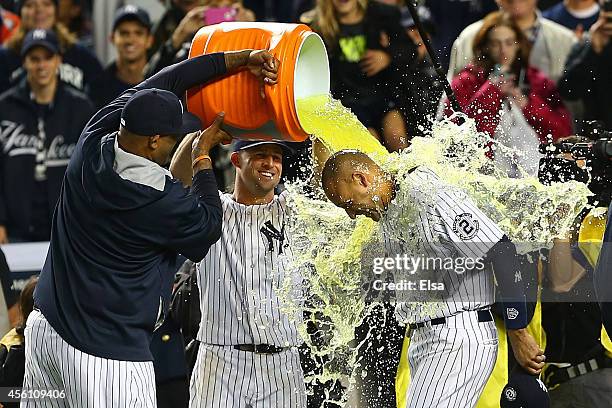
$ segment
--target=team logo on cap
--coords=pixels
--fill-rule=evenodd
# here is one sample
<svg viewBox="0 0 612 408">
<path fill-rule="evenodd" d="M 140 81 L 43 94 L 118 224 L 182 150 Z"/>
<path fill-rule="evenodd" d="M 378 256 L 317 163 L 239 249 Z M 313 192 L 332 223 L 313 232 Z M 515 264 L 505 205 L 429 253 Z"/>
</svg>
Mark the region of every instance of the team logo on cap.
<svg viewBox="0 0 612 408">
<path fill-rule="evenodd" d="M 32 34 L 32 38 L 38 40 L 45 40 L 47 35 L 46 31 L 42 29 L 35 29 Z"/>
<path fill-rule="evenodd" d="M 517 309 L 513 308 L 506 308 L 508 319 L 513 320 L 517 318 L 519 314 L 519 312 Z"/>
<path fill-rule="evenodd" d="M 138 13 L 138 9 L 136 6 L 132 5 L 126 5 L 123 10 L 124 10 L 125 13 L 135 14 Z"/>
<path fill-rule="evenodd" d="M 458 237 L 463 240 L 468 240 L 474 237 L 478 233 L 479 229 L 479 225 L 478 220 L 473 219 L 472 214 L 468 213 L 464 213 L 456 216 L 453 225 L 453 230 Z"/>
<path fill-rule="evenodd" d="M 513 402 L 511 401 L 515 401 L 517 397 L 517 392 L 511 387 L 507 387 L 504 391 L 504 395 L 507 400 Z"/>
</svg>

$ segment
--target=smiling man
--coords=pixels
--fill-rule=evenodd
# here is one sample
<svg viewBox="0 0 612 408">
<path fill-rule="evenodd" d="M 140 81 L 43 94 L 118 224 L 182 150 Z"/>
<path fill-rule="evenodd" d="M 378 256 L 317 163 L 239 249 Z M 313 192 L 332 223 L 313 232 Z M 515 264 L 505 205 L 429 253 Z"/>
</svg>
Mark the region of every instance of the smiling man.
<svg viewBox="0 0 612 408">
<path fill-rule="evenodd" d="M 151 23 L 149 15 L 145 9 L 132 5 L 127 5 L 116 11 L 110 40 L 117 50 L 117 59 L 108 65 L 100 76 L 91 87 L 90 95 L 97 108 L 102 107 L 126 90 L 144 80 L 144 72 L 147 61 L 147 53 L 153 42 L 153 37 L 151 33 Z"/>
<path fill-rule="evenodd" d="M 201 320 L 197 340 L 201 343 L 190 384 L 190 408 L 240 408 L 248 406 L 284 408 L 306 408 L 305 384 L 297 348 L 302 342 L 298 336 L 296 324 L 301 318 L 301 312 L 291 317 L 282 309 L 290 299 L 280 300 L 279 291 L 289 279 L 297 278 L 288 267 L 292 254 L 285 228 L 290 216 L 285 193 L 275 196 L 275 188 L 279 183 L 283 167 L 283 156 L 291 152 L 287 144 L 274 141 L 238 141 L 230 158 L 236 169 L 234 194 L 220 194 L 223 211 L 222 235 L 198 266 L 198 280 L 200 287 Z M 292 281 L 299 288 L 299 280 Z"/>
<path fill-rule="evenodd" d="M 22 50 L 23 66 L 27 74 L 23 80 L 0 97 L 0 243 L 11 241 L 45 241 L 50 239 L 52 213 L 60 193 L 63 177 L 71 155 L 83 127 L 93 113 L 93 106 L 86 96 L 61 82 L 57 76 L 62 59 L 58 40 L 54 32 L 45 30 L 33 30 L 26 35 Z"/>
<path fill-rule="evenodd" d="M 407 352 L 411 371 L 411 380 L 406 400 L 406 408 L 445 407 L 455 406 L 474 407 L 491 373 L 497 356 L 497 335 L 490 308 L 495 301 L 493 275 L 487 266 L 492 264 L 502 295 L 504 318 L 516 359 L 527 372 L 535 375 L 541 371 L 545 358 L 542 351 L 525 329 L 527 322 L 524 288 L 514 245 L 494 223 L 472 203 L 464 193 L 444 184 L 431 170 L 420 166 L 408 171 L 404 179 L 398 180 L 360 151 L 345 150 L 333 154 L 325 163 L 322 174 L 322 183 L 325 193 L 332 203 L 344 209 L 351 218 L 363 215 L 380 222 L 386 257 L 393 258 L 404 255 L 415 258 L 434 259 L 453 259 L 454 267 L 421 268 L 414 274 L 417 279 L 426 277 L 444 285 L 442 291 L 419 287 L 419 292 L 396 290 L 396 317 L 409 325 L 410 345 Z M 475 267 L 468 270 L 456 267 L 471 261 Z M 403 279 L 399 267 L 394 273 L 397 281 Z"/>
</svg>

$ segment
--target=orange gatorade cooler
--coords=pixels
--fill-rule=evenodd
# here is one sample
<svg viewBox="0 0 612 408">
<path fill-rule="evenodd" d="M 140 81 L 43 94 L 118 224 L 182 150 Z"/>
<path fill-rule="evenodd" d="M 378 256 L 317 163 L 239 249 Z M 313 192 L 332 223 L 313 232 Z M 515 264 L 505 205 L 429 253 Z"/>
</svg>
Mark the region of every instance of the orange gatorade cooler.
<svg viewBox="0 0 612 408">
<path fill-rule="evenodd" d="M 308 136 L 300 123 L 299 113 L 296 108 L 296 100 L 315 95 L 328 94 L 330 85 L 328 56 L 322 39 L 308 27 L 302 24 L 226 22 L 200 29 L 192 42 L 189 56 L 190 58 L 209 53 L 247 49 L 266 49 L 280 61 L 277 85 L 265 85 L 265 100 L 260 96 L 260 83 L 253 75 L 246 71 L 217 80 L 202 87 L 193 88 L 188 92 L 187 101 L 189 111 L 200 117 L 205 127 L 211 124 L 217 113 L 221 111 L 225 112 L 224 126 L 233 137 L 244 139 L 282 139 L 288 141 L 304 141 Z"/>
</svg>

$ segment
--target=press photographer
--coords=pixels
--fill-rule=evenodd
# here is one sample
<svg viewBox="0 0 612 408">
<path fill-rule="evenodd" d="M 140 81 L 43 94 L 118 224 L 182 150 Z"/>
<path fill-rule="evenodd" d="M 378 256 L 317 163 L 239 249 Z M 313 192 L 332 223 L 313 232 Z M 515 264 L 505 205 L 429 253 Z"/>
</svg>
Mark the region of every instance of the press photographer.
<svg viewBox="0 0 612 408">
<path fill-rule="evenodd" d="M 568 239 L 557 240 L 547 257 L 548 261 L 544 266 L 544 279 L 542 291 L 542 326 L 546 334 L 547 343 L 545 349 L 548 364 L 544 370 L 543 379 L 550 392 L 551 407 L 573 407 L 582 405 L 592 407 L 609 407 L 609 396 L 612 391 L 612 342 L 602 326 L 602 314 L 596 299 L 596 288 L 602 288 L 602 284 L 598 281 L 599 269 L 610 262 L 602 263 L 606 255 L 603 249 L 599 267 L 595 270 L 604 233 L 607 207 L 612 200 L 612 134 L 597 123 L 587 123 L 585 135 L 569 137 L 554 144 L 541 145 L 540 151 L 546 156 L 540 161 L 539 176 L 542 183 L 576 181 L 586 183 L 593 194 L 589 199 L 589 204 L 577 218 L 574 231 Z M 588 387 L 591 392 L 583 393 L 584 387 Z"/>
</svg>

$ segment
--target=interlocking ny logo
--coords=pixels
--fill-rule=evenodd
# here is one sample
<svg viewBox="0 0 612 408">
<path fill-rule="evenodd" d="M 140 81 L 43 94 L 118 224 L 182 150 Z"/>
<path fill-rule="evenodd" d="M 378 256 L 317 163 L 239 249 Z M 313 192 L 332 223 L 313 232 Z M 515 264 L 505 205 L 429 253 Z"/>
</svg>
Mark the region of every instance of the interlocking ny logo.
<svg viewBox="0 0 612 408">
<path fill-rule="evenodd" d="M 138 9 L 136 6 L 132 5 L 126 5 L 124 8 L 124 13 L 127 14 L 136 14 L 138 13 Z"/>
<path fill-rule="evenodd" d="M 274 240 L 277 240 L 279 244 L 279 254 L 282 254 L 284 244 L 285 236 L 285 226 L 283 225 L 280 231 L 270 222 L 272 221 L 266 221 L 260 229 L 261 233 L 264 235 L 268 242 L 268 250 L 273 252 L 274 248 Z"/>
<path fill-rule="evenodd" d="M 40 40 L 45 40 L 46 38 L 46 31 L 42 29 L 38 29 L 34 30 L 32 35 L 33 37 L 33 39 Z"/>
</svg>

